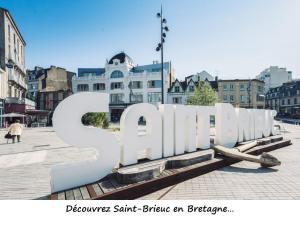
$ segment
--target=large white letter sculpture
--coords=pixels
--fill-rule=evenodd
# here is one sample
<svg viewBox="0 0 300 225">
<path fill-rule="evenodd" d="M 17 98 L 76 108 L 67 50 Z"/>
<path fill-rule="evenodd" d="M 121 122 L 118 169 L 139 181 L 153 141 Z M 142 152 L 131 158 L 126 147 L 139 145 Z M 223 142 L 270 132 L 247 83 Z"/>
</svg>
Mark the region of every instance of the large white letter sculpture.
<svg viewBox="0 0 300 225">
<path fill-rule="evenodd" d="M 148 103 L 140 103 L 128 107 L 123 113 L 121 117 L 120 125 L 120 129 L 122 145 L 121 164 L 126 165 L 134 164 L 138 162 L 138 152 L 142 150 L 147 150 L 147 158 L 151 159 L 155 159 L 162 158 L 162 121 L 160 113 L 155 106 Z M 146 134 L 139 134 L 138 129 L 138 122 L 140 117 L 144 117 L 146 120 Z"/>
<path fill-rule="evenodd" d="M 138 163 L 138 155 L 142 150 L 146 151 L 146 157 L 152 160 L 195 151 L 197 147 L 205 149 L 210 147 L 210 116 L 215 114 L 216 128 L 216 132 L 215 143 L 221 145 L 231 148 L 238 142 L 250 140 L 277 134 L 274 128 L 274 117 L 277 111 L 271 110 L 249 109 L 234 109 L 231 104 L 221 103 L 217 103 L 215 107 L 205 106 L 160 105 L 159 110 L 153 105 L 146 103 L 136 104 L 128 107 L 122 114 L 120 124 L 120 130 L 121 144 L 119 144 L 116 136 L 102 129 L 84 126 L 81 121 L 83 115 L 89 112 L 109 112 L 109 95 L 102 93 L 86 92 L 72 95 L 61 102 L 57 107 L 53 116 L 53 123 L 56 133 L 66 142 L 76 147 L 82 148 L 87 147 L 91 147 L 96 149 L 96 156 L 94 160 L 80 162 L 75 164 L 64 164 L 53 166 L 51 172 L 51 184 L 52 192 L 55 192 L 94 182 L 109 174 L 120 162 L 123 166 Z M 143 116 L 146 120 L 146 133 L 139 132 L 138 120 Z"/>
<path fill-rule="evenodd" d="M 230 104 L 222 103 L 216 103 L 216 144 L 222 145 L 229 148 L 234 147 L 238 139 L 238 122 L 234 107 Z"/>
<path fill-rule="evenodd" d="M 52 167 L 51 174 L 51 180 L 52 192 L 63 190 L 93 182 L 98 180 L 110 173 L 115 166 L 119 163 L 120 155 L 120 146 L 115 136 L 100 128 L 85 127 L 81 121 L 82 116 L 88 112 L 108 112 L 108 108 L 109 94 L 99 93 L 85 92 L 87 93 L 74 94 L 62 101 L 57 107 L 53 116 L 53 126 L 60 138 L 71 145 L 78 147 L 94 147 L 96 150 L 96 160 L 85 161 L 74 164 L 63 164 Z"/>
<path fill-rule="evenodd" d="M 176 155 L 183 154 L 186 152 L 191 152 L 196 151 L 196 107 L 192 106 L 176 105 L 175 108 L 175 153 Z"/>
<path fill-rule="evenodd" d="M 196 108 L 197 110 L 197 148 L 203 149 L 207 149 L 210 148 L 210 116 L 214 116 L 216 112 L 215 107 L 213 106 L 200 106 Z"/>
<path fill-rule="evenodd" d="M 171 104 L 163 104 L 159 105 L 159 110 L 161 114 L 162 118 L 163 138 L 163 157 L 167 157 L 172 156 L 175 154 L 174 149 L 174 125 L 175 127 L 174 120 L 174 112 L 175 106 Z"/>
<path fill-rule="evenodd" d="M 243 108 L 237 108 L 235 109 L 238 119 L 238 142 L 240 142 L 247 141 L 251 139 L 251 130 L 250 132 L 251 123 L 250 125 L 251 120 L 251 116 L 247 109 Z"/>
</svg>

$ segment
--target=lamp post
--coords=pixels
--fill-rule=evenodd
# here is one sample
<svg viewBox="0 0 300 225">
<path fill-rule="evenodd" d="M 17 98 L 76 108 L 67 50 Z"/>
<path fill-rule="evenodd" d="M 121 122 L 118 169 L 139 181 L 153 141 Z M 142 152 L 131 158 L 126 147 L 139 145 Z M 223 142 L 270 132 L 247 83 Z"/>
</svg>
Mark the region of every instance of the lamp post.
<svg viewBox="0 0 300 225">
<path fill-rule="evenodd" d="M 160 13 L 157 13 L 157 16 L 160 20 L 160 42 L 156 48 L 156 51 L 161 51 L 161 88 L 162 94 L 161 99 L 161 103 L 164 104 L 164 85 L 163 68 L 163 46 L 165 42 L 166 34 L 169 30 L 168 26 L 163 25 L 167 23 L 167 21 L 163 16 L 162 6 L 161 4 L 161 9 Z"/>
<path fill-rule="evenodd" d="M 247 90 L 248 94 L 248 107 L 251 108 L 251 79 L 249 79 L 249 82 Z"/>
</svg>

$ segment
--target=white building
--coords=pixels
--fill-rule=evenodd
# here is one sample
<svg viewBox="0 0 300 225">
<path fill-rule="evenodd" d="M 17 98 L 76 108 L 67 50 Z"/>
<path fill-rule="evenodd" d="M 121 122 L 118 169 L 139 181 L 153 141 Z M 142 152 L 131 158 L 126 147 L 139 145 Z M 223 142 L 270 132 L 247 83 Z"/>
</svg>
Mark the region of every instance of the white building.
<svg viewBox="0 0 300 225">
<path fill-rule="evenodd" d="M 268 93 L 266 92 L 271 88 L 273 88 L 281 86 L 284 83 L 293 81 L 292 80 L 292 73 L 291 71 L 287 71 L 286 68 L 280 68 L 277 66 L 270 66 L 270 67 L 261 72 L 256 78 L 265 82 L 265 86 L 264 93 Z"/>
<path fill-rule="evenodd" d="M 136 103 L 146 102 L 156 104 L 161 102 L 161 64 L 153 61 L 153 64 L 140 66 L 134 64 L 133 60 L 129 56 L 122 52 L 112 57 L 105 65 L 105 68 L 79 68 L 77 76 L 73 77 L 72 82 L 73 93 L 84 91 L 94 91 L 108 93 L 110 96 L 110 121 L 118 121 L 124 109 L 129 105 Z M 164 70 L 164 98 L 166 103 L 167 97 L 167 91 L 172 81 L 174 80 L 173 75 L 173 70 L 170 62 L 165 62 L 163 66 Z"/>
</svg>

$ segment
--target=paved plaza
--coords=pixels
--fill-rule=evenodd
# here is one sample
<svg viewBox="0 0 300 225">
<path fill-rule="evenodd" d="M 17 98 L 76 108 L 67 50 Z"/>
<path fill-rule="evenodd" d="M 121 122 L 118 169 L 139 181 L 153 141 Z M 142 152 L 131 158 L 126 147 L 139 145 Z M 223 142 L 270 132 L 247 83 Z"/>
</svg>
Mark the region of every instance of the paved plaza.
<svg viewBox="0 0 300 225">
<path fill-rule="evenodd" d="M 271 152 L 269 153 L 278 158 L 282 164 L 272 168 L 262 168 L 257 164 L 243 161 L 232 165 L 195 178 L 164 189 L 142 197 L 141 199 L 168 199 L 172 200 L 177 199 L 210 199 L 215 200 L 238 199 L 262 199 L 266 200 L 273 199 L 300 199 L 300 126 L 285 124 L 281 124 L 285 127 L 286 132 L 282 133 L 285 138 L 291 139 L 293 144 L 289 146 Z"/>
<path fill-rule="evenodd" d="M 195 178 L 142 197 L 141 199 L 300 199 L 300 126 L 284 124 L 286 131 L 282 134 L 287 138 L 292 139 L 293 145 L 272 152 L 270 153 L 282 161 L 282 165 L 274 168 L 259 168 L 258 164 L 247 162 L 242 162 Z M 50 194 L 50 170 L 51 166 L 61 163 L 68 163 L 91 159 L 95 157 L 95 153 L 93 149 L 78 149 L 62 142 L 56 135 L 52 128 L 26 128 L 21 143 L 11 144 L 7 144 L 3 137 L 7 131 L 0 129 L 0 199 L 35 199 L 43 197 Z"/>
</svg>

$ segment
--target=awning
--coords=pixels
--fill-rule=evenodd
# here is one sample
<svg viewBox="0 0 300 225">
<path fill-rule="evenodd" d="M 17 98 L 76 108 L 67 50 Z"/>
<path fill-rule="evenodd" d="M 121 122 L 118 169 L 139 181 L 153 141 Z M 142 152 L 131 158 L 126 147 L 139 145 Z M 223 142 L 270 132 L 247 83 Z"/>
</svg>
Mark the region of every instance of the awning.
<svg viewBox="0 0 300 225">
<path fill-rule="evenodd" d="M 0 117 L 11 117 L 9 118 L 16 117 L 27 117 L 25 115 L 17 113 L 10 113 L 6 114 L 0 115 Z"/>
</svg>

